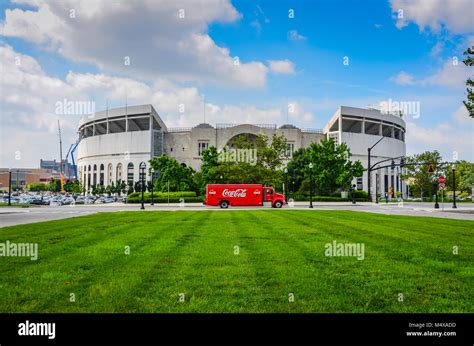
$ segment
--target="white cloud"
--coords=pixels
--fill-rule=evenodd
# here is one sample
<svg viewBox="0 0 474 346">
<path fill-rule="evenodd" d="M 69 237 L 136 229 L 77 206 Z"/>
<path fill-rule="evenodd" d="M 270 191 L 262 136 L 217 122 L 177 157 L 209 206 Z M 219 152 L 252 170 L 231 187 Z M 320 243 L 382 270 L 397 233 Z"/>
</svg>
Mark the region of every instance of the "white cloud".
<svg viewBox="0 0 474 346">
<path fill-rule="evenodd" d="M 150 81 L 156 78 L 166 78 L 178 81 L 196 81 L 200 83 L 209 83 L 252 88 L 265 86 L 268 70 L 262 62 L 254 61 L 235 63 L 234 57 L 228 48 L 218 46 L 208 34 L 208 25 L 213 22 L 230 23 L 240 20 L 241 16 L 228 0 L 185 1 L 147 0 L 124 2 L 81 0 L 61 0 L 45 1 L 35 0 L 37 10 L 6 9 L 5 18 L 0 28 L 5 36 L 18 37 L 58 52 L 65 57 L 74 61 L 85 62 L 96 65 L 104 72 L 111 74 L 117 73 Z M 127 56 L 130 60 L 130 65 L 126 64 Z"/>
<path fill-rule="evenodd" d="M 460 89 L 465 88 L 465 82 L 472 74 L 469 68 L 463 64 L 461 60 L 457 60 L 456 64 L 454 59 L 448 59 L 436 72 L 422 79 L 416 79 L 411 75 L 403 71 L 389 79 L 393 82 L 400 85 L 420 85 L 424 86 L 431 85 L 435 85 L 453 88 L 458 88 Z"/>
<path fill-rule="evenodd" d="M 296 71 L 294 69 L 294 65 L 290 60 L 286 59 L 284 60 L 269 60 L 268 62 L 270 71 L 274 73 L 285 74 L 292 74 Z"/>
<path fill-rule="evenodd" d="M 306 37 L 300 34 L 299 34 L 297 30 L 291 30 L 287 32 L 288 39 L 289 39 L 293 41 L 302 41 L 306 40 Z"/>
<path fill-rule="evenodd" d="M 454 151 L 458 154 L 459 159 L 474 161 L 474 154 L 472 150 L 474 146 L 474 138 L 471 133 L 474 133 L 474 123 L 463 110 L 464 105 L 462 105 L 444 122 L 431 127 L 424 127 L 413 121 L 407 121 L 407 134 L 406 138 L 408 153 L 409 155 L 426 151 L 438 150 L 443 156 L 444 160 L 451 160 Z"/>
<path fill-rule="evenodd" d="M 457 34 L 469 33 L 473 31 L 472 13 L 474 13 L 474 2 L 471 0 L 390 0 L 390 4 L 392 11 L 397 19 L 396 28 L 403 28 L 410 22 L 417 24 L 421 30 L 430 29 L 434 32 L 440 32 L 441 28 L 444 27 L 451 32 Z M 399 19 L 399 10 L 402 10 L 403 17 Z"/>
<path fill-rule="evenodd" d="M 403 85 L 410 85 L 414 84 L 414 80 L 413 76 L 403 71 L 399 71 L 401 72 L 397 75 L 391 78 L 391 81 L 395 82 L 396 84 Z"/>
<path fill-rule="evenodd" d="M 472 71 L 459 60 L 456 65 L 453 60 L 449 58 L 439 70 L 432 75 L 426 78 L 421 82 L 430 85 L 438 85 L 450 87 L 455 88 L 465 88 L 465 81 L 472 75 Z"/>
</svg>

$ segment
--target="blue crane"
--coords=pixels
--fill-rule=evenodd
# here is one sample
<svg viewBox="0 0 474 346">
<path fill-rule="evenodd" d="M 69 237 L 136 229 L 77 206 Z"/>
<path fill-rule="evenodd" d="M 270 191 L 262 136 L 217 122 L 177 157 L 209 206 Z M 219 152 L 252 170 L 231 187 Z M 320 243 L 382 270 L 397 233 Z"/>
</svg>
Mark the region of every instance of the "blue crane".
<svg viewBox="0 0 474 346">
<path fill-rule="evenodd" d="M 77 149 L 78 145 L 80 142 L 82 138 L 80 136 L 75 143 L 71 144 L 67 153 L 66 158 L 66 168 L 68 176 L 68 180 L 71 180 L 69 165 L 69 160 L 68 162 L 69 155 L 71 155 L 72 165 L 73 165 L 74 177 L 76 181 L 78 180 L 77 171 L 77 167 L 75 163 L 74 154 L 74 153 Z"/>
</svg>

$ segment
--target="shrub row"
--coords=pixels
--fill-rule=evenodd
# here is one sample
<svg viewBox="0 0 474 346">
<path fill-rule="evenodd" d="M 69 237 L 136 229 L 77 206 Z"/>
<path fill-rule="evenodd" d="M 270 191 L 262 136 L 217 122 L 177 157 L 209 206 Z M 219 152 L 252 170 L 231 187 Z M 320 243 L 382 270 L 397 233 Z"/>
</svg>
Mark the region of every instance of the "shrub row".
<svg viewBox="0 0 474 346">
<path fill-rule="evenodd" d="M 174 197 L 170 196 L 170 198 L 166 197 L 156 197 L 154 192 L 154 197 L 153 199 L 154 203 L 179 203 L 183 200 L 186 203 L 201 203 L 205 200 L 203 196 L 193 197 Z M 127 203 L 141 203 L 141 193 L 138 197 L 138 195 L 132 196 L 132 194 L 127 198 Z M 144 196 L 144 202 L 147 203 L 151 203 L 151 193 L 145 193 Z"/>
<path fill-rule="evenodd" d="M 153 193 L 155 198 L 168 198 L 168 196 L 171 198 L 192 197 L 196 197 L 196 192 L 192 191 L 188 191 L 170 192 L 162 192 L 154 191 Z M 132 198 L 139 197 L 141 198 L 141 192 L 134 192 L 130 194 L 127 196 Z M 145 192 L 145 195 L 149 194 L 151 197 L 151 192 Z"/>
</svg>

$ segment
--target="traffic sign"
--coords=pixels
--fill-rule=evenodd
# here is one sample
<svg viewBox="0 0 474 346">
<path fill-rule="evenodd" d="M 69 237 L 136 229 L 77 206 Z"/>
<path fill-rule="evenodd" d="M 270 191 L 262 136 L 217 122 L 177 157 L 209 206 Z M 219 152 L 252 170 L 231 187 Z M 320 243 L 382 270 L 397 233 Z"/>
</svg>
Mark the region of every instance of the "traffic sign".
<svg viewBox="0 0 474 346">
<path fill-rule="evenodd" d="M 428 168 L 428 173 L 434 173 L 434 168 L 432 164 L 430 164 Z"/>
<path fill-rule="evenodd" d="M 439 186 L 439 188 L 441 191 L 445 189 L 445 184 L 444 183 L 440 183 Z"/>
<path fill-rule="evenodd" d="M 446 178 L 444 176 L 440 176 L 438 179 L 438 183 L 441 184 L 445 184 L 446 182 Z"/>
</svg>

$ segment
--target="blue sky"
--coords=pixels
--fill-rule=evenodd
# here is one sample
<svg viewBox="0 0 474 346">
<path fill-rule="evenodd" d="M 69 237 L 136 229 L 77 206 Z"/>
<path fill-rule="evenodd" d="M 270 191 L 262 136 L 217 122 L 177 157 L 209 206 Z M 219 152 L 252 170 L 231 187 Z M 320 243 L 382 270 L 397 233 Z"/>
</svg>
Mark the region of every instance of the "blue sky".
<svg viewBox="0 0 474 346">
<path fill-rule="evenodd" d="M 6 1 L 0 2 L 0 45 L 3 49 L 2 64 L 13 77 L 1 80 L 3 92 L 0 105 L 2 112 L 2 166 L 15 164 L 13 152 L 24 152 L 23 166 L 35 166 L 40 154 L 48 158 L 56 156 L 50 140 L 58 114 L 53 114 L 53 105 L 64 98 L 96 101 L 97 111 L 105 108 L 106 98 L 111 107 L 128 103 L 152 103 L 165 120 L 173 126 L 192 126 L 201 121 L 204 101 L 210 123 L 245 121 L 285 124 L 287 103 L 297 104 L 297 112 L 289 117 L 289 122 L 304 127 L 322 128 L 339 106 L 375 106 L 387 100 L 420 102 L 420 118 L 406 117 L 408 154 L 436 148 L 449 160 L 454 150 L 462 158 L 472 160 L 472 122 L 461 105 L 465 95 L 464 80 L 472 73 L 460 62 L 464 50 L 474 42 L 474 25 L 469 15 L 474 2 L 463 0 L 430 0 L 431 9 L 422 0 L 310 1 L 208 1 L 201 5 L 196 1 L 156 2 L 139 1 L 135 6 L 115 6 L 106 1 L 55 1 L 49 2 L 24 0 L 26 6 Z M 28 137 L 27 133 L 45 143 L 37 154 L 25 145 L 13 144 L 9 136 Z M 73 142 L 79 117 L 61 118 L 68 143 Z M 18 56 L 32 63 L 12 67 L 12 57 Z M 131 57 L 132 65 L 125 68 L 121 62 L 125 55 Z M 183 114 L 177 111 L 178 104 L 185 104 L 187 111 Z M 177 18 L 176 12 L 185 9 L 185 18 Z M 232 63 L 237 55 L 241 64 L 235 69 Z M 18 79 L 33 82 L 33 86 L 19 83 Z M 18 102 L 20 98 L 32 100 L 25 105 Z M 67 16 L 71 9 L 76 12 L 73 20 Z M 403 18 L 397 18 L 398 9 L 403 10 Z M 294 10 L 294 18 L 289 18 L 289 10 Z M 343 64 L 344 56 L 350 60 L 348 65 Z M 459 64 L 453 64 L 453 57 L 458 57 Z"/>
</svg>

